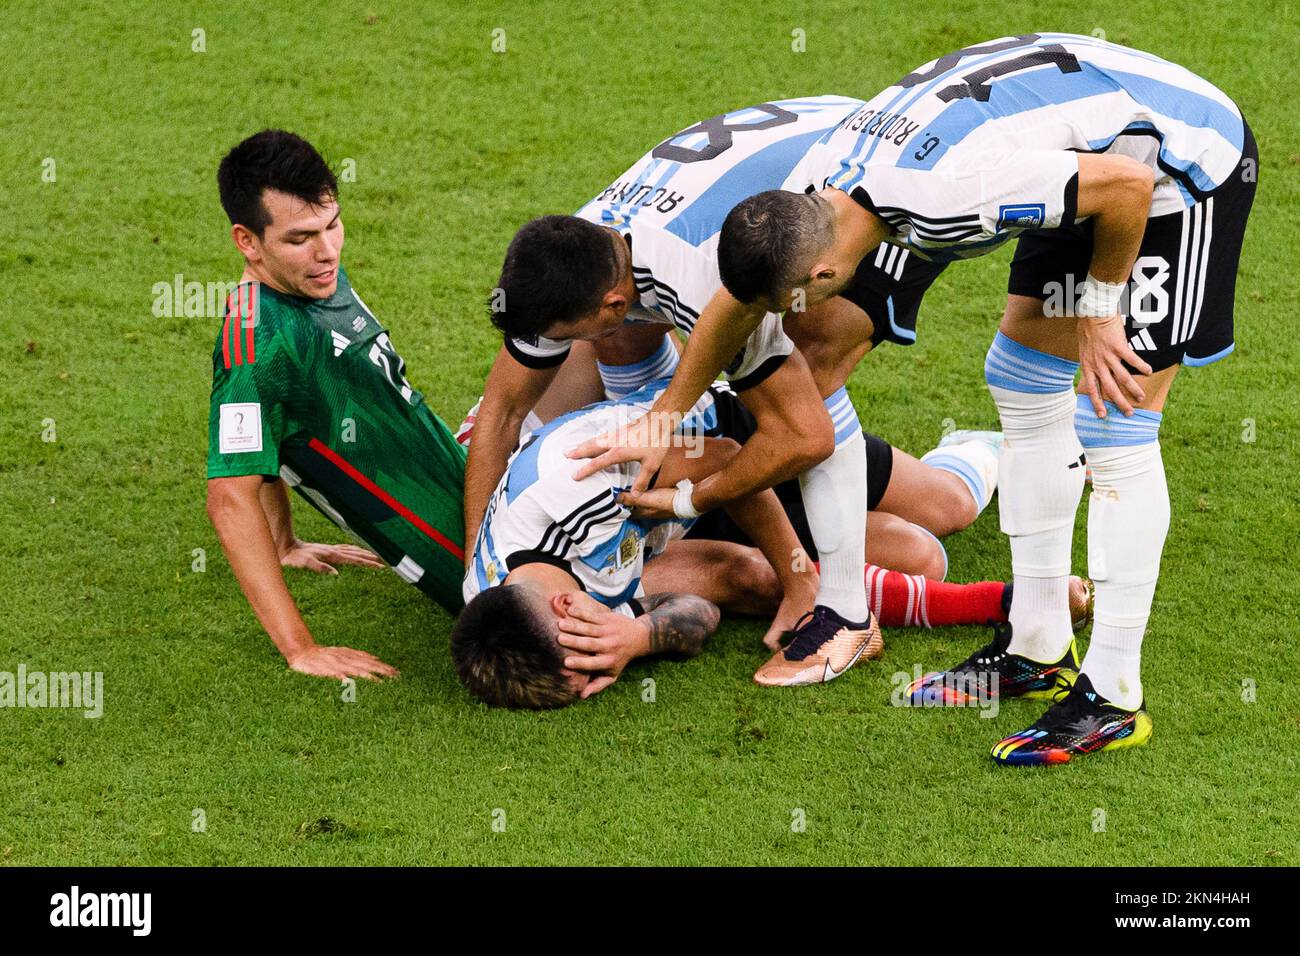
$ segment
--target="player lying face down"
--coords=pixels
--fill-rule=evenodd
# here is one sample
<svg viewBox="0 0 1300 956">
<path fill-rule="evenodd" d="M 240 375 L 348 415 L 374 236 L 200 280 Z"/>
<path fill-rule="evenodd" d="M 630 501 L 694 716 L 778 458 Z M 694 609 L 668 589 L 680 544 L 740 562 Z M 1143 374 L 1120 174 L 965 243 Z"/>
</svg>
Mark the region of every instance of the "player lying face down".
<svg viewBox="0 0 1300 956">
<path fill-rule="evenodd" d="M 463 572 L 461 505 L 464 453 L 405 378 L 404 366 L 387 333 L 353 290 L 341 260 L 344 237 L 335 178 L 317 151 L 303 139 L 282 131 L 266 130 L 239 143 L 222 161 L 217 175 L 221 201 L 231 223 L 230 237 L 245 261 L 240 284 L 230 298 L 214 351 L 209 433 L 207 506 L 209 515 L 241 588 L 263 626 L 294 671 L 335 678 L 392 676 L 398 671 L 363 650 L 317 644 L 288 591 L 282 566 L 337 574 L 334 565 L 389 566 L 453 613 L 461 606 L 459 582 Z M 370 546 L 307 544 L 296 537 L 290 513 L 289 486 L 336 524 Z"/>
<path fill-rule="evenodd" d="M 631 659 L 653 653 L 695 654 L 718 623 L 717 606 L 692 594 L 672 591 L 647 598 L 642 581 L 646 562 L 684 532 L 689 522 L 634 519 L 617 498 L 633 479 L 636 470 L 616 467 L 576 480 L 564 452 L 574 442 L 642 412 L 655 397 L 649 390 L 620 403 L 603 403 L 565 415 L 533 433 L 515 456 L 494 492 L 476 540 L 464 584 L 465 607 L 452 634 L 452 653 L 458 674 L 473 694 L 493 706 L 554 707 L 596 693 L 613 683 Z M 791 628 L 815 595 L 817 575 L 810 562 L 799 562 L 799 541 L 773 492 L 768 491 L 731 505 L 730 515 L 757 545 L 782 594 L 769 637 Z M 738 451 L 734 440 L 709 438 L 691 448 L 682 441 L 665 460 L 655 483 L 688 494 L 691 482 L 712 474 Z M 703 404 L 683 421 L 681 437 L 708 429 L 708 410 Z M 698 575 L 718 572 L 700 564 Z"/>
</svg>

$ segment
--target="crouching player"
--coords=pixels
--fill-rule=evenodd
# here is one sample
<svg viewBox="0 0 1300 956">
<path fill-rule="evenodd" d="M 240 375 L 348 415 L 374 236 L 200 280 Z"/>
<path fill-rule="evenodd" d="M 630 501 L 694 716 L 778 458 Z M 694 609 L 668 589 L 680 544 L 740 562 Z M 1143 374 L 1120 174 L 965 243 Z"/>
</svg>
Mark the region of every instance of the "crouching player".
<svg viewBox="0 0 1300 956">
<path fill-rule="evenodd" d="M 207 510 L 233 570 L 259 621 L 294 671 L 332 678 L 394 676 L 398 671 L 365 651 L 317 644 L 287 590 L 281 566 L 296 566 L 333 574 L 336 562 L 383 568 L 385 563 L 449 611 L 459 610 L 463 557 L 462 501 L 465 452 L 405 379 L 404 366 L 385 331 L 352 288 L 339 262 L 344 238 L 334 175 L 308 142 L 287 132 L 266 130 L 238 144 L 221 162 L 218 175 L 221 202 L 232 224 L 231 237 L 246 261 L 241 283 L 232 295 L 214 354 L 209 433 Z M 291 487 L 342 529 L 356 534 L 378 554 L 360 547 L 306 544 L 295 538 L 286 488 Z"/>
</svg>

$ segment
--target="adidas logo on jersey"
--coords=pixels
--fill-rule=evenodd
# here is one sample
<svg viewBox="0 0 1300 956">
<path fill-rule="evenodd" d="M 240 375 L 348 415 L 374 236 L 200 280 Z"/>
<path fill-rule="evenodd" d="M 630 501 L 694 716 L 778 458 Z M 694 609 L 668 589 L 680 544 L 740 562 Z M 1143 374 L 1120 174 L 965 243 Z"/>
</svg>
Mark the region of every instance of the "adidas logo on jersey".
<svg viewBox="0 0 1300 956">
<path fill-rule="evenodd" d="M 1134 351 L 1153 350 L 1157 347 L 1149 332 L 1146 328 L 1141 328 L 1138 333 L 1130 338 L 1129 342 L 1130 346 Z"/>
<path fill-rule="evenodd" d="M 351 341 L 345 336 L 336 330 L 331 330 L 331 336 L 333 341 L 334 351 L 333 353 L 335 357 L 340 356 L 345 349 L 351 344 Z"/>
</svg>

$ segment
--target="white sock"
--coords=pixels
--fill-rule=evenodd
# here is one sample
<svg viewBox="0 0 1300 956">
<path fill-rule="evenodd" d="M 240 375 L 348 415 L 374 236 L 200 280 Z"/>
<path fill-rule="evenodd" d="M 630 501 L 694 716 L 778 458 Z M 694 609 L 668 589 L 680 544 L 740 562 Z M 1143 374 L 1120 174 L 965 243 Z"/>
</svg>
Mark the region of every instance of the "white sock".
<svg viewBox="0 0 1300 956">
<path fill-rule="evenodd" d="M 986 357 L 985 376 L 1000 415 L 1005 442 L 999 464 L 999 512 L 1001 529 L 1009 536 L 1015 580 L 1010 617 L 1013 632 L 1009 650 L 1040 662 L 1056 662 L 1065 654 L 1073 638 L 1068 596 L 1073 524 L 1084 482 L 1083 451 L 1074 429 L 1075 396 L 1072 383 L 1078 364 L 1022 346 L 999 332 Z"/>
<path fill-rule="evenodd" d="M 981 513 L 990 502 L 997 488 L 999 469 L 999 453 L 987 441 L 971 440 L 938 447 L 921 456 L 922 463 L 954 474 L 965 484 L 977 506 L 977 513 Z"/>
<path fill-rule="evenodd" d="M 817 603 L 828 607 L 850 622 L 865 622 L 869 615 L 864 578 L 867 495 L 865 443 L 857 416 L 845 389 L 841 388 L 825 401 L 836 430 L 836 448 L 830 457 L 800 476 L 801 491 L 810 529 L 820 562 L 820 581 Z"/>
<path fill-rule="evenodd" d="M 607 397 L 611 401 L 625 398 L 661 378 L 671 378 L 679 363 L 679 354 L 667 332 L 659 348 L 644 360 L 626 365 L 607 365 L 598 361 L 597 365 Z"/>
<path fill-rule="evenodd" d="M 1136 710 L 1144 701 L 1140 674 L 1141 648 L 1146 626 L 1127 627 L 1099 623 L 1094 623 L 1084 670 L 1098 694 L 1118 706 L 1128 710 Z"/>
<path fill-rule="evenodd" d="M 1039 626 L 1040 620 L 1056 621 L 1060 608 L 1065 607 L 1068 622 L 1068 575 L 1045 578 L 1014 574 L 1012 604 L 1008 617 L 1012 630 L 1013 638 L 1008 650 L 1042 663 L 1055 663 L 1065 654 L 1073 635 L 1072 624 L 1067 623 L 1068 638 L 1060 645 L 1058 628 L 1045 629 Z"/>
<path fill-rule="evenodd" d="M 1138 410 L 1128 419 L 1108 402 L 1108 419 L 1097 419 L 1088 401 L 1080 396 L 1076 421 L 1093 475 L 1093 489 L 1089 501 L 1088 530 L 1089 573 L 1096 587 L 1095 619 L 1090 646 L 1082 666 L 1098 693 L 1120 707 L 1133 710 L 1144 702 L 1139 668 L 1141 645 L 1150 612 L 1170 517 L 1169 498 L 1158 439 L 1161 413 Z"/>
</svg>

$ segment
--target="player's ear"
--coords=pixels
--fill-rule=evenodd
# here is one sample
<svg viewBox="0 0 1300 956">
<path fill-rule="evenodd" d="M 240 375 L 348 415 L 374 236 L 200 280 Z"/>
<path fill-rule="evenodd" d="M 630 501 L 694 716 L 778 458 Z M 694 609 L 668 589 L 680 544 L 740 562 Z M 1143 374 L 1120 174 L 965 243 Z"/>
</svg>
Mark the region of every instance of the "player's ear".
<svg viewBox="0 0 1300 956">
<path fill-rule="evenodd" d="M 837 272 L 834 266 L 828 263 L 819 263 L 814 265 L 810 271 L 811 277 L 815 280 L 827 281 L 832 280 L 836 277 Z"/>
<path fill-rule="evenodd" d="M 602 300 L 602 309 L 609 309 L 620 319 L 626 316 L 629 305 L 627 297 L 617 290 L 612 290 L 607 292 Z"/>
<path fill-rule="evenodd" d="M 569 609 L 573 603 L 573 595 L 569 592 L 565 591 L 553 595 L 550 600 L 551 610 L 559 617 L 567 617 Z"/>
<path fill-rule="evenodd" d="M 231 230 L 232 240 L 240 252 L 251 261 L 255 261 L 260 258 L 260 250 L 257 238 L 246 226 L 237 223 L 232 225 Z"/>
</svg>

